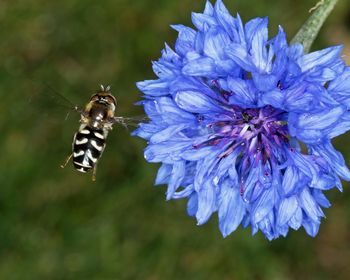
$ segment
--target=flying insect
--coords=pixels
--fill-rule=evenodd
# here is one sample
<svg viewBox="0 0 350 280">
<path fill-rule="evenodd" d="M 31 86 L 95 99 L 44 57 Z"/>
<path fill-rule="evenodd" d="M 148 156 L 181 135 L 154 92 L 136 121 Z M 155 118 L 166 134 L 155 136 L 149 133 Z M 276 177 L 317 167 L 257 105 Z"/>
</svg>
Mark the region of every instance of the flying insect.
<svg viewBox="0 0 350 280">
<path fill-rule="evenodd" d="M 72 148 L 72 152 L 61 166 L 63 169 L 72 158 L 74 167 L 77 171 L 85 173 L 92 170 L 92 180 L 95 181 L 96 177 L 97 164 L 102 155 L 106 145 L 106 139 L 110 130 L 112 130 L 114 124 L 120 124 L 126 127 L 129 125 L 134 125 L 147 119 L 146 117 L 138 117 L 130 118 L 115 116 L 115 112 L 117 105 L 116 99 L 112 94 L 110 90 L 110 86 L 105 86 L 101 85 L 99 91 L 92 95 L 88 103 L 82 108 L 74 106 L 74 111 L 80 113 L 80 125 L 78 130 L 73 137 Z M 69 102 L 71 102 L 64 97 L 60 96 Z"/>
</svg>

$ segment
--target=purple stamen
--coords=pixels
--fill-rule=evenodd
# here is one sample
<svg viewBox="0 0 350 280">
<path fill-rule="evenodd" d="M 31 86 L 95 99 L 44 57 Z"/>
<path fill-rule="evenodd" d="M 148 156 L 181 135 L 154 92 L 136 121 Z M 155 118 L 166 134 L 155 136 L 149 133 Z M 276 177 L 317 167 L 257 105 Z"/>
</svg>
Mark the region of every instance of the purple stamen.
<svg viewBox="0 0 350 280">
<path fill-rule="evenodd" d="M 234 109 L 235 110 L 230 119 L 224 121 L 220 120 L 208 123 L 206 127 L 213 130 L 215 137 L 199 144 L 194 145 L 194 148 L 199 148 L 207 146 L 222 146 L 227 143 L 225 151 L 218 156 L 220 159 L 226 157 L 239 147 L 242 157 L 242 161 L 248 168 L 250 164 L 257 165 L 261 160 L 265 163 L 274 157 L 271 147 L 287 145 L 288 141 L 288 130 L 287 125 L 283 122 L 285 113 L 284 111 L 268 106 L 260 108 L 251 108 L 245 109 L 235 106 Z M 244 143 L 245 147 L 240 146 Z"/>
</svg>

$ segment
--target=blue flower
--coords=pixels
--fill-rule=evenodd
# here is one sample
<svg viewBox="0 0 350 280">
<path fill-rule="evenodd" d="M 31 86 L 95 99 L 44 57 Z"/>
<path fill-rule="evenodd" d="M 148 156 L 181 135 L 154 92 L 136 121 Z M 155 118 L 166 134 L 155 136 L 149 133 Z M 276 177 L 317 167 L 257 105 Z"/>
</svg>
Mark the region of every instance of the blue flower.
<svg viewBox="0 0 350 280">
<path fill-rule="evenodd" d="M 332 147 L 331 140 L 350 129 L 350 70 L 341 58 L 342 46 L 337 46 L 304 55 L 302 46 L 297 44 L 289 46 L 283 28 L 279 27 L 278 34 L 272 39 L 268 38 L 268 18 L 255 18 L 244 25 L 239 16 L 231 16 L 222 2 L 218 0 L 214 7 L 208 2 L 203 13 L 192 13 L 192 21 L 195 29 L 181 25 L 172 26 L 179 34 L 173 51 L 167 44 L 159 60 L 153 63 L 153 69 L 158 78 L 137 83 L 137 87 L 146 95 L 141 103 L 150 119 L 150 123 L 142 123 L 135 134 L 149 141 L 144 153 L 147 162 L 161 163 L 155 184 L 168 184 L 166 199 L 188 198 L 187 214 L 196 218 L 198 225 L 205 224 L 214 212 L 218 213 L 220 231 L 226 236 L 235 231 L 240 224 L 244 227 L 250 226 L 253 234 L 260 230 L 270 240 L 287 235 L 290 228 L 297 230 L 302 226 L 310 236 L 316 236 L 324 214 L 321 208 L 328 208 L 330 203 L 322 192 L 336 187 L 342 190 L 341 179 L 350 181 L 350 173 L 341 154 Z"/>
</svg>

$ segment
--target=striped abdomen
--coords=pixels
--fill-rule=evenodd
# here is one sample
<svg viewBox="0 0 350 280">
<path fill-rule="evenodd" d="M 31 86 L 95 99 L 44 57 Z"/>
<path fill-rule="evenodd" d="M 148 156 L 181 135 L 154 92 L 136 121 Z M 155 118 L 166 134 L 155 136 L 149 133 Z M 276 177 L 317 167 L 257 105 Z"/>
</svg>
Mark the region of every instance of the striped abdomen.
<svg viewBox="0 0 350 280">
<path fill-rule="evenodd" d="M 100 158 L 105 147 L 105 135 L 102 129 L 93 128 L 86 126 L 82 126 L 76 134 L 75 134 L 73 142 L 73 163 L 76 169 L 81 172 L 86 172 L 93 168 L 96 164 L 99 158 Z"/>
</svg>

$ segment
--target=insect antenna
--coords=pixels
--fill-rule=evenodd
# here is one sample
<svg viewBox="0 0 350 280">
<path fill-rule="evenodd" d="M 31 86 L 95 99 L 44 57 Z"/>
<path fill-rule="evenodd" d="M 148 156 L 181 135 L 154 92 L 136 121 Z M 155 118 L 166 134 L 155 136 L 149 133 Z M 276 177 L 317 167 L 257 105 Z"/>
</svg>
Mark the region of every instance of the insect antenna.
<svg viewBox="0 0 350 280">
<path fill-rule="evenodd" d="M 109 85 L 105 86 L 101 84 L 100 87 L 100 88 L 102 92 L 106 92 L 106 93 L 110 92 L 111 88 L 111 86 Z"/>
</svg>

